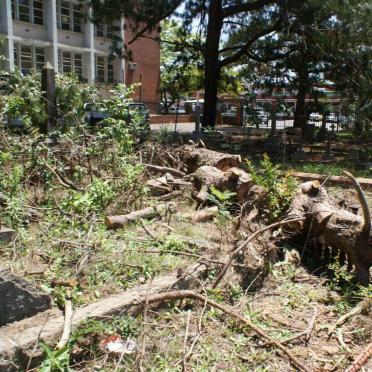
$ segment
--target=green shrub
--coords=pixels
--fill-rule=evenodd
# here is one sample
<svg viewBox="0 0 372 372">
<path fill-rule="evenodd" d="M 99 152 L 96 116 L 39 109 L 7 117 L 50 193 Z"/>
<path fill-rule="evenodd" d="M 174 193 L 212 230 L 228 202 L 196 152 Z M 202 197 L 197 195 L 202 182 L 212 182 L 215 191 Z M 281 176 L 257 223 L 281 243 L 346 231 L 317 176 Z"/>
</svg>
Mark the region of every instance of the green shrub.
<svg viewBox="0 0 372 372">
<path fill-rule="evenodd" d="M 69 211 L 72 211 L 81 215 L 89 215 L 95 212 L 97 213 L 101 213 L 111 200 L 114 198 L 115 194 L 108 182 L 98 178 L 94 178 L 92 182 L 89 186 L 87 190 L 83 193 L 76 191 L 71 192 L 63 204 L 64 208 Z"/>
<path fill-rule="evenodd" d="M 297 187 L 297 184 L 294 178 L 288 173 L 282 174 L 279 165 L 274 165 L 269 159 L 268 155 L 264 154 L 263 159 L 259 162 L 258 166 L 254 166 L 250 161 L 247 161 L 247 165 L 254 183 L 264 188 L 266 195 L 266 201 L 268 208 L 270 222 L 279 218 L 285 212 L 289 205 Z"/>
</svg>

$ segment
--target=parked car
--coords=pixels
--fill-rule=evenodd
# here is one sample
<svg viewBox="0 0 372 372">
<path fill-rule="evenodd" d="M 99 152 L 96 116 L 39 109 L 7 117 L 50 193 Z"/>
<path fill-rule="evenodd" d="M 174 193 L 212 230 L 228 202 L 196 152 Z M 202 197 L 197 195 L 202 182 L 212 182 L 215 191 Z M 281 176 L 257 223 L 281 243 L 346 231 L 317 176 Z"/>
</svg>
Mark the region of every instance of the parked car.
<svg viewBox="0 0 372 372">
<path fill-rule="evenodd" d="M 177 110 L 177 107 L 170 107 L 168 110 L 169 113 L 172 114 L 186 114 L 186 110 L 182 107 L 179 107 Z"/>
<path fill-rule="evenodd" d="M 311 113 L 310 116 L 310 121 L 322 121 L 322 115 L 321 115 L 318 113 Z"/>
</svg>

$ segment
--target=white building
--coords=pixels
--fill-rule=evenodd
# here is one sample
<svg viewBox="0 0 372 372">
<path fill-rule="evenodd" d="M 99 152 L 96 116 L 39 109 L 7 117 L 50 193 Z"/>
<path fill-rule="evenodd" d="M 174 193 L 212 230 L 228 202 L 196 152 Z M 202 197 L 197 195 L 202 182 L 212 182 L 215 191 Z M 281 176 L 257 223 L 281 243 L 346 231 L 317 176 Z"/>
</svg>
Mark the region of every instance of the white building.
<svg viewBox="0 0 372 372">
<path fill-rule="evenodd" d="M 83 81 L 91 83 L 99 82 L 108 83 L 124 81 L 125 62 L 123 58 L 112 58 L 113 35 L 124 40 L 124 22 L 110 26 L 100 23 L 95 25 L 88 20 L 92 14 L 87 5 L 81 6 L 78 1 L 54 0 L 0 0 L 0 32 L 5 38 L 4 52 L 6 59 L 6 69 L 13 71 L 16 67 L 25 74 L 32 69 L 41 69 L 45 62 L 49 61 L 58 73 L 65 73 L 74 72 Z"/>
</svg>

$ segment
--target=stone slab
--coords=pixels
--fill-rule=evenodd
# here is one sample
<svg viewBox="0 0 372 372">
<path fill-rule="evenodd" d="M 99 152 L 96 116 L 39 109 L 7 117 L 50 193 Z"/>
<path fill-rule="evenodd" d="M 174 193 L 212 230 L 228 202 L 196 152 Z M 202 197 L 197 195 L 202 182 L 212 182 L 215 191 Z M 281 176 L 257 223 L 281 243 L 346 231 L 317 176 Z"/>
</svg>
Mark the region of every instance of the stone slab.
<svg viewBox="0 0 372 372">
<path fill-rule="evenodd" d="M 0 267 L 0 326 L 29 317 L 46 310 L 51 307 L 51 297 L 46 293 L 34 286 L 26 280 L 13 274 L 7 268 Z"/>
<path fill-rule="evenodd" d="M 0 227 L 0 244 L 6 244 L 10 242 L 15 238 L 16 234 L 15 230 L 8 228 L 4 227 Z"/>
</svg>

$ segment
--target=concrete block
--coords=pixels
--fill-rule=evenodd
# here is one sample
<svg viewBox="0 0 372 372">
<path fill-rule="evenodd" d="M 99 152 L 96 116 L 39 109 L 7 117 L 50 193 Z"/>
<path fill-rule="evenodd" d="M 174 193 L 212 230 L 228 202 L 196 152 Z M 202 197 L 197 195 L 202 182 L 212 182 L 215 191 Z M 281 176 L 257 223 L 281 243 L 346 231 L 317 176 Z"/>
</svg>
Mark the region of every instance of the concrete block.
<svg viewBox="0 0 372 372">
<path fill-rule="evenodd" d="M 16 236 L 16 232 L 13 230 L 9 228 L 4 227 L 0 227 L 0 244 L 6 244 L 12 241 L 15 237 Z"/>
<path fill-rule="evenodd" d="M 6 324 L 26 318 L 48 309 L 51 307 L 51 299 L 49 295 L 22 278 L 18 277 L 5 268 L 0 267 L 0 327 Z"/>
</svg>

